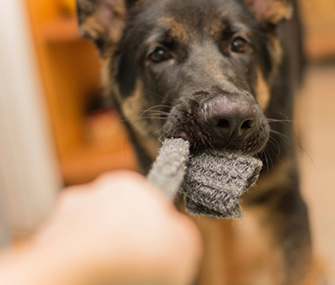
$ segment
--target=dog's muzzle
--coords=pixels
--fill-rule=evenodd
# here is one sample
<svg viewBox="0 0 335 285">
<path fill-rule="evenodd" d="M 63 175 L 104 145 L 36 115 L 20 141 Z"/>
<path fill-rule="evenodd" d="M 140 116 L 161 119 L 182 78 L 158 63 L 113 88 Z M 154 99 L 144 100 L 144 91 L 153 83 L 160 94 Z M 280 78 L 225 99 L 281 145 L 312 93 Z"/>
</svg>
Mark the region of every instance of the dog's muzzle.
<svg viewBox="0 0 335 285">
<path fill-rule="evenodd" d="M 226 95 L 222 96 L 217 96 L 203 103 L 199 111 L 199 120 L 204 128 L 207 130 L 210 135 L 216 138 L 216 140 L 222 140 L 232 142 L 239 140 L 245 140 L 255 132 L 259 124 L 255 108 L 247 99 L 242 100 L 236 96 L 237 98 L 233 95 Z"/>
<path fill-rule="evenodd" d="M 213 96 L 202 96 L 202 98 L 191 98 L 188 100 L 183 99 L 171 109 L 169 119 L 163 128 L 163 137 L 181 137 L 188 140 L 196 147 L 206 147 L 225 149 L 240 151 L 244 153 L 253 154 L 260 152 L 265 146 L 269 136 L 269 127 L 267 121 L 260 108 L 251 94 L 237 94 L 226 93 Z"/>
</svg>

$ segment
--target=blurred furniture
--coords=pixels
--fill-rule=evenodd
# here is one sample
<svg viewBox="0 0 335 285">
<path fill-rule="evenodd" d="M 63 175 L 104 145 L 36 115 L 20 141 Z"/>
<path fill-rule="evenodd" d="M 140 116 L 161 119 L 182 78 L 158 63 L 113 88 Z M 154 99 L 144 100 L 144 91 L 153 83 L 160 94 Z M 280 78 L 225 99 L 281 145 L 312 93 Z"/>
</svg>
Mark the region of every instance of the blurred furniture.
<svg viewBox="0 0 335 285">
<path fill-rule="evenodd" d="M 326 60 L 330 58 L 335 58 L 335 0 L 299 0 L 304 23 L 305 27 L 305 41 L 306 51 L 310 60 Z"/>
<path fill-rule="evenodd" d="M 49 109 L 50 117 L 62 175 L 66 184 L 73 184 L 86 182 L 91 180 L 104 171 L 120 168 L 135 169 L 136 165 L 133 153 L 128 140 L 119 119 L 112 109 L 107 108 L 101 104 L 102 98 L 100 82 L 100 65 L 97 53 L 94 46 L 88 41 L 81 38 L 78 32 L 75 14 L 75 0 L 26 0 L 27 7 L 30 15 L 32 31 L 38 58 L 40 72 Z"/>
</svg>

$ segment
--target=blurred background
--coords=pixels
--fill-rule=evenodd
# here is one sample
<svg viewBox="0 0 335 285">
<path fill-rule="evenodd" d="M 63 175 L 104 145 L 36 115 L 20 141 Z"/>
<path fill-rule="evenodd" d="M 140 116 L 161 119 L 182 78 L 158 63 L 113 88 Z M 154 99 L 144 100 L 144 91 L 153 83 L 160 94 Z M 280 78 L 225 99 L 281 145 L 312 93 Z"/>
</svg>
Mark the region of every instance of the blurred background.
<svg viewBox="0 0 335 285">
<path fill-rule="evenodd" d="M 30 58 L 30 63 L 34 68 L 32 72 L 38 91 L 44 126 L 48 137 L 54 147 L 49 153 L 49 159 L 54 162 L 56 175 L 52 178 L 60 185 L 69 185 L 88 182 L 104 171 L 122 168 L 133 169 L 137 168 L 133 152 L 119 119 L 113 110 L 104 104 L 100 78 L 100 66 L 96 51 L 91 43 L 81 38 L 78 34 L 75 13 L 75 0 L 10 0 L 20 4 L 20 13 L 3 9 L 7 7 L 2 3 L 2 13 L 10 17 L 20 17 L 25 26 L 26 43 L 30 46 L 20 46 L 15 48 L 25 49 L 25 56 Z M 304 194 L 309 204 L 315 243 L 321 261 L 324 257 L 331 271 L 335 269 L 335 189 L 332 178 L 335 174 L 335 6 L 335 0 L 300 0 L 301 13 L 305 28 L 305 46 L 308 63 L 305 83 L 299 99 L 298 116 L 295 122 L 299 129 L 299 140 Z M 12 29 L 5 23 L 1 23 L 1 29 Z M 44 199 L 50 204 L 54 194 Z M 22 84 L 19 77 L 16 84 Z M 0 38 L 2 45 L 5 38 Z M 13 49 L 12 57 L 16 56 Z M 1 72 L 5 72 L 3 66 Z M 20 96 L 26 96 L 24 92 Z"/>
</svg>

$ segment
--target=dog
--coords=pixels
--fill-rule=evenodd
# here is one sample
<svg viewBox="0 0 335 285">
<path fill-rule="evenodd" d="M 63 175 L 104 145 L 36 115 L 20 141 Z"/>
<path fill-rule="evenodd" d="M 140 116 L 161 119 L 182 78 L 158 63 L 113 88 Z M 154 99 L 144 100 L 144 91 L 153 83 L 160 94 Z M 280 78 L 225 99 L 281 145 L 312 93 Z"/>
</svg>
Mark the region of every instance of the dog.
<svg viewBox="0 0 335 285">
<path fill-rule="evenodd" d="M 240 222 L 203 217 L 194 218 L 203 234 L 205 252 L 198 278 L 197 284 L 259 285 L 264 284 L 315 284 L 311 281 L 313 259 L 307 207 L 300 192 L 295 142 L 292 125 L 295 96 L 303 74 L 303 55 L 301 41 L 301 29 L 296 1 L 280 0 L 77 0 L 78 23 L 81 35 L 93 41 L 97 47 L 103 64 L 103 81 L 108 94 L 124 122 L 135 149 L 143 174 L 147 173 L 158 152 L 164 137 L 184 138 L 191 143 L 192 151 L 209 148 L 215 148 L 235 150 L 261 158 L 264 165 L 257 187 L 243 196 L 244 219 Z"/>
</svg>

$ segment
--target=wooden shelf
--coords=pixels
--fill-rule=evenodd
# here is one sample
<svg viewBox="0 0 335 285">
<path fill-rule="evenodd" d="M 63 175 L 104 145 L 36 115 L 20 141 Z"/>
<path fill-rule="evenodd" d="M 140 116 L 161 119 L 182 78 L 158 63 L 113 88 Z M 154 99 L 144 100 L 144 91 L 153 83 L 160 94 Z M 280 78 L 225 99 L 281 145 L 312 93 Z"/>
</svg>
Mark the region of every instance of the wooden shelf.
<svg viewBox="0 0 335 285">
<path fill-rule="evenodd" d="M 41 28 L 41 34 L 43 37 L 44 41 L 51 43 L 54 42 L 73 41 L 84 40 L 80 35 L 78 29 L 77 20 L 73 17 L 69 18 L 65 17 L 60 17 L 44 24 Z"/>
<path fill-rule="evenodd" d="M 300 0 L 299 3 L 300 5 L 302 18 L 304 23 L 305 35 L 305 46 L 308 58 L 315 61 L 320 60 L 331 58 L 335 58 L 335 2 L 331 0 L 312 0 L 306 1 Z"/>
<path fill-rule="evenodd" d="M 70 151 L 61 162 L 61 169 L 64 179 L 67 184 L 76 184 L 90 181 L 96 177 L 102 172 L 118 169 L 129 169 L 136 170 L 137 166 L 134 154 L 128 138 L 118 116 L 109 112 L 93 116 L 86 125 L 86 131 L 87 137 L 85 143 L 77 146 L 74 150 Z"/>
<path fill-rule="evenodd" d="M 316 27 L 312 27 L 306 30 L 305 45 L 307 54 L 309 59 L 313 61 L 324 60 L 331 58 L 335 58 L 335 23 L 329 23 L 331 24 Z M 335 22 L 335 17 L 333 21 Z"/>
<path fill-rule="evenodd" d="M 101 66 L 96 49 L 92 43 L 81 38 L 77 26 L 77 21 L 74 15 L 74 0 L 26 0 L 31 20 L 31 24 L 43 87 L 47 104 L 60 166 L 64 181 L 67 185 L 87 182 L 93 179 L 101 173 L 105 171 L 122 168 L 136 169 L 136 164 L 132 149 L 118 117 L 110 111 L 94 116 L 87 114 L 87 105 L 93 93 L 96 94 L 101 88 L 101 81 L 100 74 Z"/>
</svg>

